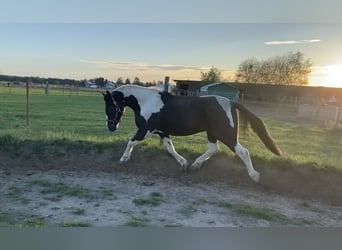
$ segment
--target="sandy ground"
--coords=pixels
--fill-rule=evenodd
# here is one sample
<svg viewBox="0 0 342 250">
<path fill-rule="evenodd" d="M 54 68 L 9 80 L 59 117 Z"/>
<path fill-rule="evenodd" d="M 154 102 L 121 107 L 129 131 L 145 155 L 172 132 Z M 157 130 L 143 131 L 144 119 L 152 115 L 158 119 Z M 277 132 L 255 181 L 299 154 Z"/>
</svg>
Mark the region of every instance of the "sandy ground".
<svg viewBox="0 0 342 250">
<path fill-rule="evenodd" d="M 122 152 L 107 149 L 102 152 L 72 153 L 64 152 L 62 147 L 60 153 L 52 155 L 47 152 L 32 154 L 30 142 L 21 147 L 20 153 L 15 154 L 0 150 L 0 226 L 33 226 L 37 225 L 50 226 L 75 226 L 79 225 L 99 227 L 108 226 L 156 226 L 161 227 L 172 226 L 195 227 L 267 227 L 271 226 L 342 227 L 342 171 L 320 170 L 311 166 L 276 166 L 276 162 L 256 162 L 255 167 L 261 174 L 261 184 L 255 184 L 248 176 L 245 168 L 239 159 L 223 154 L 216 155 L 199 170 L 188 173 L 181 171 L 176 161 L 165 151 L 155 152 L 146 152 L 147 148 L 142 146 L 136 148 L 130 161 L 124 164 L 117 163 Z M 194 160 L 192 156 L 184 152 L 185 156 L 190 161 Z"/>
<path fill-rule="evenodd" d="M 3 215 L 9 217 L 13 225 L 23 225 L 31 220 L 42 220 L 46 226 L 59 226 L 65 224 L 80 223 L 95 227 L 128 225 L 135 226 L 158 226 L 162 227 L 171 226 L 198 227 L 258 227 L 281 226 L 307 226 L 342 227 L 342 206 L 328 205 L 321 201 L 314 201 L 307 199 L 291 197 L 247 188 L 239 188 L 223 183 L 200 183 L 182 179 L 178 180 L 171 177 L 163 177 L 152 175 L 135 175 L 120 172 L 110 173 L 106 172 L 54 170 L 34 170 L 22 171 L 5 169 L 0 172 L 1 191 L 0 210 Z M 58 184 L 63 186 L 62 190 L 54 189 L 48 189 Z M 68 193 L 69 189 L 77 192 Z M 152 205 L 151 200 L 157 203 Z"/>
</svg>

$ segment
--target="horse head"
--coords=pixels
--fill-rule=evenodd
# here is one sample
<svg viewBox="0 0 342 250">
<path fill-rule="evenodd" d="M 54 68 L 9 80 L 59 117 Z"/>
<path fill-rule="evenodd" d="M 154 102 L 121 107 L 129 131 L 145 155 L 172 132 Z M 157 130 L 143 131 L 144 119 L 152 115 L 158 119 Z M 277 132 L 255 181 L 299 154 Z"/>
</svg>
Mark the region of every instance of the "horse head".
<svg viewBox="0 0 342 250">
<path fill-rule="evenodd" d="M 113 132 L 117 129 L 121 120 L 122 116 L 124 113 L 125 109 L 123 101 L 124 100 L 123 95 L 122 93 L 118 91 L 113 91 L 115 92 L 111 93 L 108 91 L 106 91 L 106 94 L 102 93 L 104 97 L 105 104 L 106 122 L 108 129 Z"/>
</svg>

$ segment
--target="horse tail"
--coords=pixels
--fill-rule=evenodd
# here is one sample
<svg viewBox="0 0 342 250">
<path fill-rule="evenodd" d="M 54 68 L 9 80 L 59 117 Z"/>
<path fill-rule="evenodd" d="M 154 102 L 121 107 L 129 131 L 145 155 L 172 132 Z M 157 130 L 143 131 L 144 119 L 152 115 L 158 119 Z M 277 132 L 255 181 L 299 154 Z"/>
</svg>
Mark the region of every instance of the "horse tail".
<svg viewBox="0 0 342 250">
<path fill-rule="evenodd" d="M 232 107 L 237 110 L 238 110 L 241 117 L 245 123 L 246 125 L 250 124 L 253 130 L 258 136 L 267 148 L 275 154 L 280 156 L 284 156 L 282 152 L 267 130 L 267 129 L 263 121 L 253 113 L 246 108 L 242 105 L 238 103 L 232 103 Z"/>
</svg>

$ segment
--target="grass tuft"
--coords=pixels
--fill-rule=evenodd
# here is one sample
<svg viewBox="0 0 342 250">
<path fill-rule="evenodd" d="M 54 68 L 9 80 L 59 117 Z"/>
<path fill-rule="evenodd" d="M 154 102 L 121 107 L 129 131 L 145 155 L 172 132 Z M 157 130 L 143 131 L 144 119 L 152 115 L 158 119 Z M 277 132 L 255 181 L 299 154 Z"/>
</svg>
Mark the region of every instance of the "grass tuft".
<svg viewBox="0 0 342 250">
<path fill-rule="evenodd" d="M 276 222 L 287 225 L 298 225 L 307 224 L 308 222 L 298 220 L 294 220 L 289 218 L 286 216 L 269 209 L 266 209 L 249 205 L 247 204 L 235 204 L 228 202 L 224 202 L 219 205 L 221 206 L 228 209 L 232 211 L 240 216 L 244 216 L 251 217 L 258 219 L 262 219 L 271 222 Z"/>
<path fill-rule="evenodd" d="M 62 221 L 60 224 L 61 227 L 90 227 L 91 225 L 90 223 L 84 222 L 73 221 L 65 220 L 67 221 Z"/>
<path fill-rule="evenodd" d="M 81 208 L 77 208 L 71 212 L 73 213 L 71 214 L 78 215 L 84 215 L 85 213 L 85 209 Z"/>
<path fill-rule="evenodd" d="M 33 215 L 25 219 L 23 224 L 19 225 L 22 227 L 45 227 L 46 225 L 46 223 L 45 218 L 39 216 Z"/>
<path fill-rule="evenodd" d="M 11 187 L 8 189 L 7 196 L 10 198 L 15 199 L 19 198 L 20 194 L 21 196 L 22 191 L 17 187 Z"/>
<path fill-rule="evenodd" d="M 37 186 L 41 188 L 41 194 L 47 195 L 48 194 L 56 194 L 59 199 L 64 196 L 79 197 L 77 198 L 91 199 L 93 196 L 90 190 L 84 188 L 78 187 L 70 187 L 61 182 L 55 183 L 53 183 L 48 180 L 36 180 L 32 182 L 31 183 L 32 186 Z"/>
<path fill-rule="evenodd" d="M 147 225 L 148 219 L 145 217 L 141 216 L 137 217 L 138 216 L 132 216 L 126 223 L 125 225 L 133 227 L 146 227 Z"/>
<path fill-rule="evenodd" d="M 133 203 L 138 206 L 148 205 L 149 206 L 159 206 L 161 202 L 162 195 L 160 193 L 156 192 L 152 192 L 149 196 L 148 198 L 139 198 L 133 199 Z"/>
</svg>

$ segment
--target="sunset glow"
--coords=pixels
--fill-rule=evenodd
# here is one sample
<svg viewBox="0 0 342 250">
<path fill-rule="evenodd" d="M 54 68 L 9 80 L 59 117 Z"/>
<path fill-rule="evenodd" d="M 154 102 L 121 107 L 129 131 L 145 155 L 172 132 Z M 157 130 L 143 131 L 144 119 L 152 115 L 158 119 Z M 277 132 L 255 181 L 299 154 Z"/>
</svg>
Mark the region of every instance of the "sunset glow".
<svg viewBox="0 0 342 250">
<path fill-rule="evenodd" d="M 342 50 L 340 45 L 342 41 L 342 24 L 303 24 L 197 23 L 60 23 L 53 24 L 47 23 L 2 23 L 0 27 L 0 34 L 5 34 L 0 41 L 0 74 L 7 75 L 67 78 L 80 80 L 103 77 L 111 81 L 115 81 L 120 78 L 133 80 L 136 76 L 141 82 L 150 82 L 164 80 L 165 76 L 169 76 L 171 80 L 179 79 L 200 80 L 202 72 L 206 72 L 213 66 L 221 71 L 221 76 L 224 81 L 234 81 L 236 72 L 241 62 L 249 58 L 264 60 L 283 55 L 290 52 L 300 52 L 313 63 L 312 71 L 309 77 L 309 85 L 316 86 L 342 87 Z"/>
<path fill-rule="evenodd" d="M 342 64 L 339 64 L 335 65 L 330 65 L 326 67 L 323 85 L 327 87 L 338 87 L 342 88 Z"/>
</svg>

